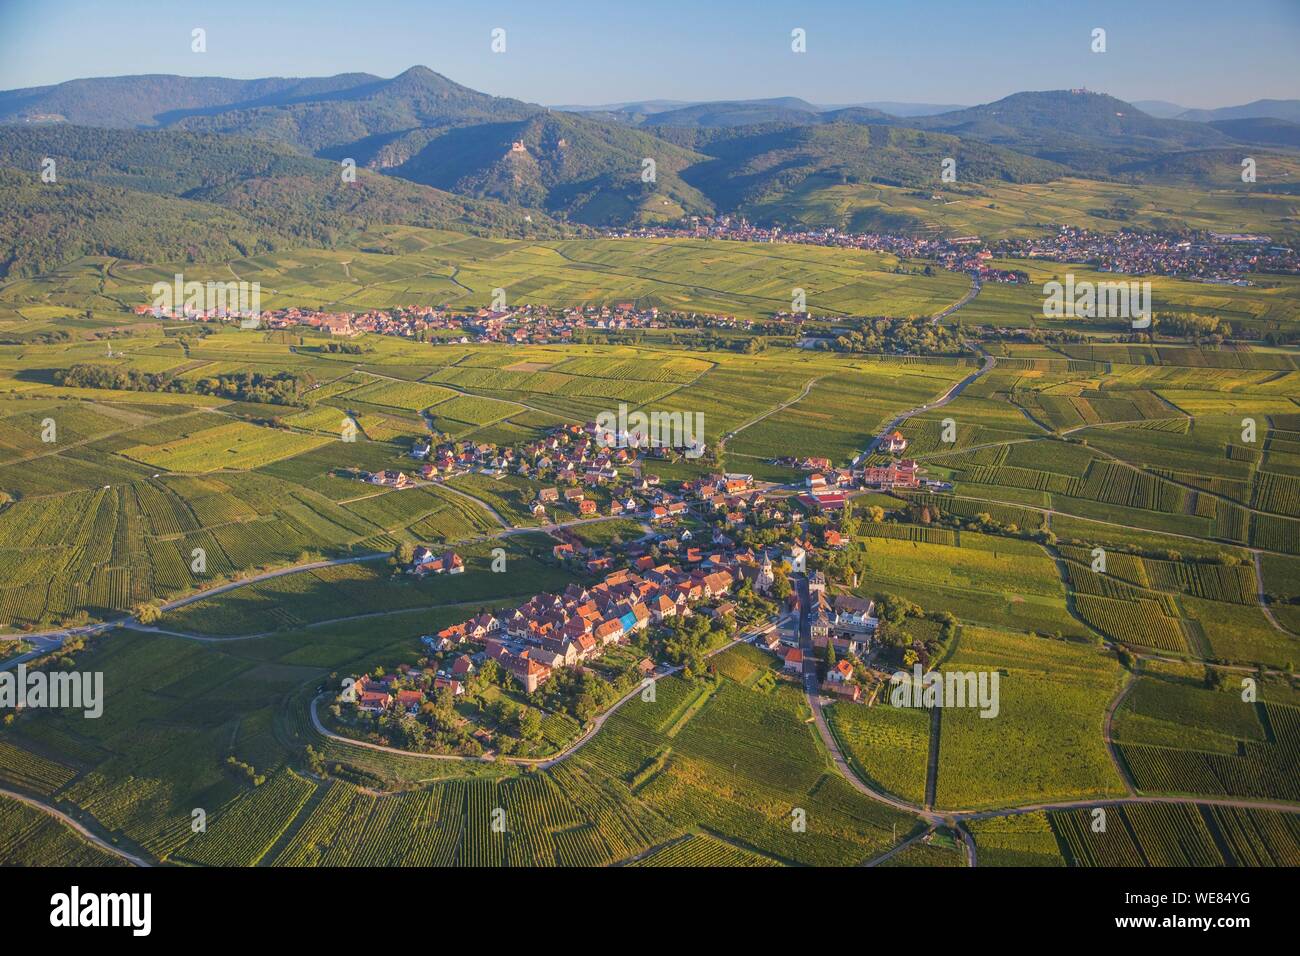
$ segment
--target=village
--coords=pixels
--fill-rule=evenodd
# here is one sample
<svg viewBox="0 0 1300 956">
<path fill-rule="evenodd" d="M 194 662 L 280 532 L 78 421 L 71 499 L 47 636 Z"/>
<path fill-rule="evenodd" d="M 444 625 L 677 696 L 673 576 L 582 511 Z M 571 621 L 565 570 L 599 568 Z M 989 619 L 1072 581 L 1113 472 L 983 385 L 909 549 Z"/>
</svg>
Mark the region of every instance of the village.
<svg viewBox="0 0 1300 956">
<path fill-rule="evenodd" d="M 553 520 L 551 559 L 578 578 L 559 593 L 539 593 L 515 607 L 486 609 L 419 639 L 419 659 L 390 671 L 354 675 L 353 697 L 338 711 L 342 729 L 373 736 L 384 725 L 417 748 L 450 723 L 460 726 L 459 751 L 516 753 L 529 744 L 454 715 L 478 713 L 462 701 L 489 693 L 514 700 L 516 718 L 532 709 L 551 716 L 571 705 L 575 679 L 607 702 L 672 667 L 706 668 L 703 656 L 720 642 L 745 639 L 777 656 L 782 673 L 798 681 L 813 672 L 824 695 L 852 703 L 873 704 L 892 666 L 929 657 L 934 641 L 883 640 L 875 600 L 855 593 L 859 580 L 851 496 L 861 490 L 911 491 L 944 484 L 924 479 L 915 460 L 900 457 L 908 441 L 897 429 L 882 434 L 845 469 L 820 458 L 779 460 L 806 473 L 804 479 L 781 486 L 738 473 L 713 474 L 662 487 L 657 476 L 640 477 L 640 449 L 601 447 L 592 424 L 557 429 L 543 440 L 508 450 L 462 442 L 416 446 L 422 477 L 434 480 L 469 471 L 564 476 L 558 485 L 538 487 L 532 515 Z M 591 546 L 564 525 L 595 517 L 595 504 L 582 485 L 608 486 L 607 514 L 637 521 L 646 533 L 631 540 Z M 413 577 L 463 574 L 466 564 L 459 552 L 422 545 L 412 550 L 400 570 Z M 367 478 L 403 487 L 406 472 L 386 472 Z M 410 719 L 429 729 L 411 732 Z"/>
<path fill-rule="evenodd" d="M 628 227 L 608 231 L 609 236 L 623 238 L 709 238 L 748 242 L 777 242 L 885 252 L 904 258 L 932 260 L 948 270 L 970 274 L 985 282 L 1026 282 L 1023 271 L 993 267 L 990 259 L 1047 259 L 1055 262 L 1088 264 L 1103 272 L 1184 277 L 1210 282 L 1251 283 L 1243 277 L 1251 273 L 1296 274 L 1300 269 L 1300 253 L 1289 246 L 1275 243 L 1269 235 L 1242 233 L 1221 233 L 1199 230 L 1177 233 L 1122 229 L 1112 233 L 1062 225 L 1049 236 L 986 241 L 975 235 L 938 238 L 891 234 L 846 232 L 832 227 L 813 229 L 789 229 L 755 226 L 743 217 L 724 216 L 694 217 L 679 225 Z"/>
</svg>

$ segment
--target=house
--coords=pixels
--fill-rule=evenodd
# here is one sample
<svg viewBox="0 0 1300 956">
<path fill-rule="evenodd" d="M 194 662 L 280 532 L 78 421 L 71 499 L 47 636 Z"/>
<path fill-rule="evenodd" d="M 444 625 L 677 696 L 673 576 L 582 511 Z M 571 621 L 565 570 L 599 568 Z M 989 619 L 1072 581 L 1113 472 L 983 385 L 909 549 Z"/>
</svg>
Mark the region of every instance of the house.
<svg viewBox="0 0 1300 956">
<path fill-rule="evenodd" d="M 716 620 L 724 620 L 734 615 L 736 608 L 735 603 L 727 601 L 720 604 L 709 611 L 710 616 Z"/>
<path fill-rule="evenodd" d="M 472 660 L 468 655 L 462 654 L 453 663 L 451 669 L 452 676 L 458 678 L 463 678 L 475 674 L 476 668 Z"/>
<path fill-rule="evenodd" d="M 423 460 L 427 458 L 431 451 L 431 443 L 426 439 L 418 439 L 414 442 L 409 456 L 417 460 Z"/>
<path fill-rule="evenodd" d="M 653 619 L 657 622 L 661 622 L 670 617 L 675 617 L 677 613 L 677 606 L 673 599 L 665 594 L 660 594 L 657 598 L 653 599 L 650 605 L 650 609 Z"/>
<path fill-rule="evenodd" d="M 715 597 L 728 592 L 734 582 L 732 575 L 726 571 L 717 571 L 705 576 L 702 583 L 705 595 L 709 597 Z"/>
<path fill-rule="evenodd" d="M 865 468 L 862 474 L 862 483 L 866 486 L 886 489 L 896 487 L 919 487 L 916 461 L 911 459 L 903 459 L 884 466 L 873 466 Z"/>
<path fill-rule="evenodd" d="M 531 506 L 530 510 L 533 517 L 544 519 L 546 516 L 546 510 L 541 501 L 535 501 Z"/>
<path fill-rule="evenodd" d="M 357 705 L 359 709 L 372 713 L 382 713 L 388 709 L 392 702 L 392 698 L 386 691 L 362 691 L 357 698 Z"/>
<path fill-rule="evenodd" d="M 557 488 L 552 487 L 550 488 L 541 488 L 538 492 L 538 501 L 542 504 L 559 502 L 559 492 Z"/>
<path fill-rule="evenodd" d="M 847 659 L 842 659 L 837 662 L 835 666 L 829 669 L 827 676 L 827 681 L 838 683 L 844 683 L 850 681 L 853 675 L 853 668 L 851 663 Z"/>
<path fill-rule="evenodd" d="M 847 495 L 841 492 L 831 492 L 824 491 L 813 494 L 800 494 L 797 499 L 808 511 L 833 511 L 843 509 L 847 501 Z"/>
<path fill-rule="evenodd" d="M 858 703 L 862 701 L 862 690 L 859 685 L 842 682 L 833 682 L 828 680 L 823 686 L 823 690 L 849 702 Z"/>
<path fill-rule="evenodd" d="M 618 618 L 611 618 L 596 626 L 592 632 L 594 637 L 603 645 L 617 642 L 622 636 L 624 632 L 623 626 Z"/>
<path fill-rule="evenodd" d="M 396 695 L 396 702 L 400 708 L 410 715 L 418 712 L 424 700 L 424 696 L 419 690 L 399 690 Z"/>
<path fill-rule="evenodd" d="M 880 437 L 877 446 L 879 450 L 893 454 L 899 454 L 906 450 L 908 442 L 905 436 L 896 429 Z"/>
<path fill-rule="evenodd" d="M 872 600 L 859 598 L 848 595 L 837 595 L 833 602 L 834 613 L 833 624 L 837 631 L 859 634 L 873 634 L 879 623 L 874 615 L 874 604 Z"/>
<path fill-rule="evenodd" d="M 452 551 L 445 552 L 439 556 L 435 556 L 429 548 L 421 546 L 415 550 L 409 572 L 421 576 L 428 573 L 441 574 L 458 574 L 464 572 L 464 562 L 460 555 Z"/>
<path fill-rule="evenodd" d="M 585 492 L 580 488 L 566 488 L 563 493 L 563 500 L 568 503 L 580 502 L 585 499 Z"/>
<path fill-rule="evenodd" d="M 436 677 L 434 681 L 434 688 L 435 692 L 446 690 L 450 691 L 454 697 L 463 695 L 465 691 L 463 683 L 461 681 L 445 677 Z"/>
<path fill-rule="evenodd" d="M 579 514 L 585 516 L 594 516 L 597 512 L 597 503 L 593 500 L 584 498 L 578 502 L 579 508 Z"/>
<path fill-rule="evenodd" d="M 387 470 L 382 472 L 378 472 L 370 476 L 370 482 L 377 485 L 390 486 L 397 489 L 401 489 L 407 487 L 410 483 L 409 477 L 403 472 L 391 470 Z"/>
<path fill-rule="evenodd" d="M 506 663 L 506 668 L 519 682 L 526 693 L 532 693 L 550 677 L 551 669 L 543 664 L 530 658 L 511 655 Z"/>
<path fill-rule="evenodd" d="M 802 671 L 803 667 L 803 652 L 797 647 L 786 647 L 777 653 L 783 658 L 783 669 L 787 671 L 797 673 Z"/>
</svg>

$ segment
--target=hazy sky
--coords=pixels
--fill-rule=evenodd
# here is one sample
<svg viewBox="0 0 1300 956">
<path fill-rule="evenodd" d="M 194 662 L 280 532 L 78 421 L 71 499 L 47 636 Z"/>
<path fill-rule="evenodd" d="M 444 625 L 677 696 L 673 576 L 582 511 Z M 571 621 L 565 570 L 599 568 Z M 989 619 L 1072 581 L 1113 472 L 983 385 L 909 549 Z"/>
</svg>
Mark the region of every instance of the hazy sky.
<svg viewBox="0 0 1300 956">
<path fill-rule="evenodd" d="M 546 104 L 599 103 L 656 98 L 693 100 L 795 95 L 820 104 L 888 100 L 974 104 L 1017 91 L 1085 87 L 1129 99 L 1162 99 L 1193 107 L 1216 107 L 1265 98 L 1300 98 L 1300 0 L 920 0 L 598 0 L 499 2 L 415 0 L 0 0 L 0 89 L 50 84 L 85 76 L 160 73 L 241 77 L 322 75 L 363 71 L 389 77 L 420 63 L 472 88 Z M 794 54 L 790 40 L 793 28 L 806 30 L 807 53 Z M 506 52 L 493 54 L 489 34 L 498 27 L 506 30 Z M 207 53 L 191 52 L 191 30 L 206 29 Z M 1091 53 L 1091 32 L 1106 29 L 1107 52 Z"/>
</svg>

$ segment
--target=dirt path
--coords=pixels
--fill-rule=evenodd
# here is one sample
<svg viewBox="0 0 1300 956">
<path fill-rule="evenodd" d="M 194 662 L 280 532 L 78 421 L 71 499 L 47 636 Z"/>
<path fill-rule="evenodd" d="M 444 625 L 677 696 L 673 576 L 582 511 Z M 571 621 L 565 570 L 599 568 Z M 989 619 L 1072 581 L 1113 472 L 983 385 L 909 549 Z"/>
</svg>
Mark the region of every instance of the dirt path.
<svg viewBox="0 0 1300 956">
<path fill-rule="evenodd" d="M 1114 716 L 1128 694 L 1136 683 L 1136 673 L 1129 672 L 1127 679 L 1108 707 L 1104 717 L 1103 726 L 1103 738 L 1107 748 L 1108 754 L 1118 774 L 1123 781 L 1130 796 L 1136 796 L 1137 790 L 1135 783 L 1130 776 L 1114 742 L 1112 730 Z"/>
<path fill-rule="evenodd" d="M 143 867 L 152 866 L 148 861 L 113 845 L 91 831 L 78 821 L 57 808 L 35 798 L 4 788 L 0 788 L 0 795 L 17 801 L 53 817 L 76 832 L 80 836 L 97 847 L 136 866 Z"/>
<path fill-rule="evenodd" d="M 809 380 L 804 386 L 800 394 L 793 398 L 772 408 L 761 415 L 741 425 L 723 437 L 719 443 L 722 447 L 728 441 L 744 430 L 789 407 L 807 398 L 813 385 L 820 380 L 820 376 Z"/>
<path fill-rule="evenodd" d="M 1287 629 L 1275 616 L 1267 601 L 1260 549 L 1251 549 L 1257 586 L 1257 598 L 1261 609 L 1265 616 L 1276 630 L 1290 637 L 1295 637 L 1299 636 Z"/>
</svg>

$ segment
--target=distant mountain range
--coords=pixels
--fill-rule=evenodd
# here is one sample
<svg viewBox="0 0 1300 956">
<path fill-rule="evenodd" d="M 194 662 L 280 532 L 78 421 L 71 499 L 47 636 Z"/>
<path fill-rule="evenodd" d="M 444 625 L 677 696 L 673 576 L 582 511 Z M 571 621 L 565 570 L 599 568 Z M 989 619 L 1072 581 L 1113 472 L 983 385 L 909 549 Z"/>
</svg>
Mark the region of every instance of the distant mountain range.
<svg viewBox="0 0 1300 956">
<path fill-rule="evenodd" d="M 1277 100 L 1273 99 L 1260 99 L 1244 105 L 1208 110 L 1190 109 L 1179 114 L 1177 118 L 1190 121 L 1205 122 L 1265 118 L 1285 120 L 1291 122 L 1300 123 L 1300 99 Z"/>
<path fill-rule="evenodd" d="M 1042 182 L 1065 176 L 1208 184 L 1241 145 L 1286 151 L 1300 148 L 1300 101 L 1264 101 L 1224 110 L 1196 111 L 1157 101 L 1147 110 L 1107 95 L 1080 91 L 1023 92 L 974 107 L 890 103 L 820 106 L 795 97 L 713 102 L 651 101 L 558 109 L 481 93 L 418 65 L 388 80 L 368 74 L 247 80 L 152 75 L 88 79 L 0 94 L 0 165 L 15 172 L 0 179 L 4 223 L 29 235 L 42 222 L 48 235 L 72 237 L 77 212 L 41 197 L 31 184 L 44 157 L 55 158 L 67 195 L 97 211 L 101 224 L 69 247 L 118 255 L 238 248 L 250 251 L 292 243 L 331 244 L 379 222 L 415 223 L 519 235 L 738 210 L 814 184 L 877 184 L 933 191 L 939 187 L 942 161 L 954 158 L 964 183 Z M 133 201 L 167 224 L 189 218 L 227 233 L 184 241 L 181 229 L 159 229 L 157 242 L 107 221 Z M 356 183 L 343 190 L 339 171 L 348 159 L 362 170 Z M 30 271 L 9 243 L 0 270 Z M 33 239 L 45 266 L 54 247 Z"/>
</svg>

